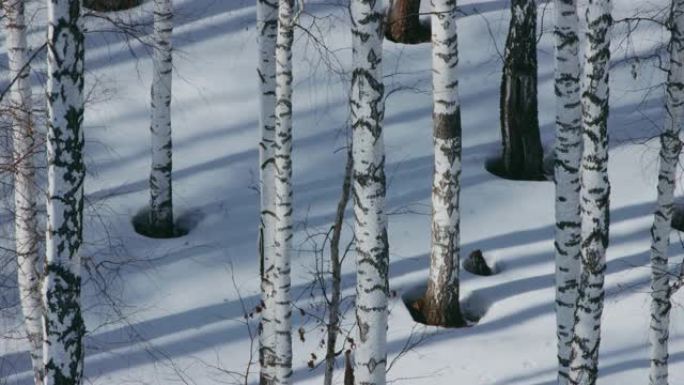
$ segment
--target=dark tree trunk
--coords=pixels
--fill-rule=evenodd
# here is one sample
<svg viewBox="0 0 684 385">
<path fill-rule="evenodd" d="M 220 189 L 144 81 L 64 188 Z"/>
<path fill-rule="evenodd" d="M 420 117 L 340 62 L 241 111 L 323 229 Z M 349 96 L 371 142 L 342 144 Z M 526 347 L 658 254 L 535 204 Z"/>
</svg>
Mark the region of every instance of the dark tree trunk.
<svg viewBox="0 0 684 385">
<path fill-rule="evenodd" d="M 83 6 L 86 8 L 102 12 L 116 11 L 128 9 L 135 7 L 141 4 L 143 0 L 83 0 Z"/>
<path fill-rule="evenodd" d="M 506 45 L 500 99 L 500 111 L 503 152 L 499 172 L 514 179 L 539 180 L 543 179 L 543 152 L 539 130 L 537 110 L 537 67 L 536 44 L 536 0 L 512 0 L 511 7 L 512 16 Z"/>
<path fill-rule="evenodd" d="M 330 244 L 331 286 L 331 296 L 329 304 L 329 314 L 327 328 L 326 364 L 324 376 L 324 385 L 332 385 L 333 381 L 333 374 L 336 355 L 336 347 L 340 321 L 341 281 L 341 275 L 342 259 L 339 246 L 343 228 L 345 211 L 350 197 L 351 182 L 353 167 L 353 155 L 351 147 L 348 152 L 341 197 L 338 203 Z"/>
<path fill-rule="evenodd" d="M 344 381 L 344 385 L 353 385 L 355 384 L 354 375 L 354 370 L 353 366 L 351 362 L 351 350 L 347 350 L 345 353 L 345 362 Z"/>
<path fill-rule="evenodd" d="M 409 44 L 417 44 L 431 41 L 431 30 L 429 21 L 421 22 L 420 17 L 420 8 L 421 0 L 390 0 L 386 16 L 385 31 L 385 38 L 396 43 Z"/>
</svg>

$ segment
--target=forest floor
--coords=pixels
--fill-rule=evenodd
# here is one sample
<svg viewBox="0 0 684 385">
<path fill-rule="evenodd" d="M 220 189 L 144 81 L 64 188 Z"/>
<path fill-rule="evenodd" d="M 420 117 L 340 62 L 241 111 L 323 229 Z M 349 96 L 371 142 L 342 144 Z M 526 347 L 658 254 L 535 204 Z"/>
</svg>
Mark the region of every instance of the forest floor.
<svg viewBox="0 0 684 385">
<path fill-rule="evenodd" d="M 141 43 L 111 32 L 107 21 L 88 19 L 87 86 L 90 95 L 85 122 L 88 166 L 86 228 L 84 309 L 88 330 L 85 370 L 88 384 L 189 384 L 246 383 L 242 375 L 249 370 L 248 384 L 257 384 L 255 318 L 244 318 L 259 302 L 257 243 L 258 213 L 258 144 L 255 9 L 253 0 L 180 0 L 176 2 L 173 117 L 175 210 L 178 218 L 193 229 L 186 237 L 164 240 L 149 239 L 134 233 L 130 220 L 148 201 L 150 57 Z M 463 165 L 461 199 L 462 256 L 480 248 L 498 274 L 485 278 L 462 273 L 462 304 L 469 311 L 483 314 L 476 326 L 448 331 L 415 324 L 400 299 L 425 283 L 428 267 L 432 157 L 430 44 L 409 47 L 386 42 L 384 64 L 387 94 L 385 132 L 387 158 L 391 304 L 388 335 L 390 369 L 387 378 L 394 383 L 444 385 L 451 384 L 554 385 L 556 363 L 553 262 L 554 194 L 553 183 L 502 180 L 485 172 L 484 162 L 500 150 L 498 107 L 503 48 L 508 27 L 509 2 L 502 0 L 458 1 L 463 13 L 459 23 L 460 86 L 463 126 Z M 649 306 L 649 233 L 654 206 L 658 141 L 648 139 L 657 136 L 663 120 L 663 74 L 652 54 L 665 43 L 666 33 L 657 23 L 620 21 L 614 28 L 610 124 L 611 229 L 600 361 L 600 384 L 638 385 L 647 383 Z M 308 363 L 314 354 L 316 365 L 325 356 L 318 317 L 322 315 L 320 290 L 315 288 L 316 252 L 330 226 L 341 189 L 348 121 L 347 97 L 351 56 L 348 15 L 342 0 L 310 0 L 296 32 L 294 111 L 294 192 L 296 229 L 293 286 L 298 309 L 294 317 L 294 383 L 311 384 L 322 382 L 322 365 L 310 370 Z M 539 2 L 539 116 L 545 149 L 552 148 L 554 133 L 552 3 Z M 30 384 L 30 364 L 24 340 L 1 339 L 0 344 L 0 384 Z M 684 383 L 684 313 L 676 295 L 671 330 L 671 384 Z M 666 1 L 615 1 L 615 20 L 637 15 L 665 17 Z M 354 261 L 352 252 L 344 263 L 345 331 L 353 328 Z M 44 10 L 33 5 L 31 44 L 37 48 L 44 35 Z M 112 15 L 127 20 L 150 20 L 152 3 Z M 683 257 L 680 234 L 673 231 L 671 251 L 673 266 Z M 5 311 L 1 326 L 10 335 L 17 325 L 16 311 Z M 343 244 L 349 241 L 352 221 L 348 210 Z M 6 290 L 2 297 L 7 301 L 16 291 Z M 41 80 L 42 61 L 33 78 Z M 6 52 L 0 52 L 0 64 L 6 65 Z"/>
</svg>

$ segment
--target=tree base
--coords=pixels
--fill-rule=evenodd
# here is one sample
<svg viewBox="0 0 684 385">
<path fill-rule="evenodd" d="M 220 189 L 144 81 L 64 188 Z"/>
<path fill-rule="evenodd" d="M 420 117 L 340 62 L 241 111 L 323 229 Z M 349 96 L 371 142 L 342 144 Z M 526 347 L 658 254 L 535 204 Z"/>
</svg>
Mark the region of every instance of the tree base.
<svg viewBox="0 0 684 385">
<path fill-rule="evenodd" d="M 429 322 L 431 317 L 427 314 L 425 294 L 425 286 L 410 291 L 402 297 L 403 302 L 414 321 L 425 325 L 452 328 L 461 328 L 475 326 L 484 315 L 487 309 L 474 302 L 476 299 L 472 296 L 462 302 L 459 306 L 455 306 L 446 317 L 435 317 L 447 320 L 446 324 L 441 323 Z"/>
<path fill-rule="evenodd" d="M 389 27 L 385 33 L 385 38 L 389 41 L 399 44 L 412 45 L 427 43 L 431 43 L 431 29 L 429 24 L 426 25 L 421 23 L 413 27 L 409 30 L 400 32 L 392 31 Z"/>
<path fill-rule="evenodd" d="M 84 0 L 83 5 L 85 8 L 100 12 L 111 12 L 125 10 L 133 8 L 138 6 L 142 4 L 142 0 Z"/>
<path fill-rule="evenodd" d="M 414 301 L 409 305 L 409 309 L 415 321 L 428 325 L 452 328 L 459 328 L 467 326 L 469 325 L 462 313 L 459 304 L 455 304 L 449 307 L 447 314 L 443 314 L 436 304 L 432 303 L 432 305 L 425 296 Z"/>
<path fill-rule="evenodd" d="M 200 212 L 196 212 L 190 211 L 178 217 L 174 224 L 172 229 L 162 229 L 151 226 L 149 222 L 149 206 L 139 210 L 132 220 L 132 224 L 135 232 L 143 236 L 156 239 L 167 239 L 183 237 L 191 232 L 203 218 L 203 214 Z"/>
<path fill-rule="evenodd" d="M 500 156 L 490 158 L 485 161 L 485 169 L 491 174 L 504 179 L 519 181 L 530 181 L 537 182 L 552 181 L 544 173 L 541 166 L 539 172 L 526 172 L 520 171 L 512 172 L 506 169 Z"/>
</svg>

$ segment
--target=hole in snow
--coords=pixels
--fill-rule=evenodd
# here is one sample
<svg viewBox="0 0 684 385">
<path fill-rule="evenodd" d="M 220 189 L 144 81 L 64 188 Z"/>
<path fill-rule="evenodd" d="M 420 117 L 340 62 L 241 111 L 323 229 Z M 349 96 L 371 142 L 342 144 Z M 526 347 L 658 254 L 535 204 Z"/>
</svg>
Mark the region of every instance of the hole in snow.
<svg viewBox="0 0 684 385">
<path fill-rule="evenodd" d="M 133 8 L 138 6 L 142 4 L 143 0 L 83 0 L 83 7 L 96 11 L 101 12 L 109 12 L 125 10 Z"/>
<path fill-rule="evenodd" d="M 500 178 L 509 180 L 520 181 L 528 181 L 539 182 L 552 181 L 553 171 L 553 159 L 548 157 L 544 157 L 542 169 L 543 168 L 542 174 L 530 175 L 526 174 L 514 175 L 505 170 L 501 156 L 497 155 L 486 159 L 484 167 L 491 174 Z"/>
<path fill-rule="evenodd" d="M 479 322 L 486 314 L 492 305 L 492 301 L 476 291 L 475 292 L 471 292 L 464 296 L 464 297 L 461 301 L 462 312 L 467 315 L 466 319 L 475 323 Z"/>
<path fill-rule="evenodd" d="M 672 228 L 679 231 L 684 231 L 684 202 L 681 197 L 675 200 L 673 209 L 673 213 L 671 223 Z"/>
<path fill-rule="evenodd" d="M 460 301 L 460 309 L 451 309 L 453 313 L 449 314 L 445 317 L 447 321 L 446 325 L 436 325 L 449 328 L 457 328 L 475 326 L 488 310 L 490 303 L 486 302 L 475 293 L 471 293 Z M 427 309 L 425 309 L 425 296 L 426 286 L 422 285 L 406 291 L 402 296 L 403 302 L 414 321 L 420 323 L 428 325 L 435 325 L 433 322 L 428 322 Z"/>
<path fill-rule="evenodd" d="M 204 217 L 204 214 L 200 211 L 195 211 L 191 210 L 183 213 L 175 218 L 174 225 L 171 234 L 167 231 L 159 231 L 159 229 L 155 229 L 150 226 L 149 219 L 149 206 L 139 210 L 132 220 L 132 224 L 135 231 L 139 234 L 150 238 L 161 239 L 178 238 L 186 235 L 192 231 L 201 221 Z"/>
</svg>

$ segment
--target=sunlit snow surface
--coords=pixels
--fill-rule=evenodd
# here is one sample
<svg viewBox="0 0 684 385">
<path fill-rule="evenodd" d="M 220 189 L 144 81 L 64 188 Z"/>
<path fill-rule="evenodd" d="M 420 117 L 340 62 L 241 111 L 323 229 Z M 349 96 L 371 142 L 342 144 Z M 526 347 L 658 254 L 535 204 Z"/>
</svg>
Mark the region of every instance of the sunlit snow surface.
<svg viewBox="0 0 684 385">
<path fill-rule="evenodd" d="M 149 90 L 151 70 L 150 53 L 135 40 L 128 47 L 121 36 L 107 31 L 88 34 L 86 88 L 91 95 L 85 119 L 88 169 L 86 246 L 81 253 L 89 266 L 83 303 L 89 331 L 85 369 L 90 384 L 206 384 L 244 382 L 232 372 L 244 373 L 250 358 L 250 341 L 241 303 L 250 312 L 259 300 L 257 247 L 258 207 L 257 101 L 255 9 L 252 0 L 184 0 L 176 2 L 173 115 L 175 214 L 197 225 L 187 237 L 156 241 L 136 235 L 129 220 L 146 204 L 149 166 Z M 553 184 L 516 182 L 494 178 L 483 169 L 483 162 L 499 150 L 498 97 L 503 46 L 508 26 L 508 1 L 459 1 L 464 14 L 459 23 L 460 67 L 463 128 L 462 221 L 462 254 L 480 248 L 500 273 L 490 277 L 475 277 L 463 271 L 463 303 L 467 308 L 488 310 L 478 325 L 467 329 L 443 331 L 415 325 L 399 298 L 427 280 L 432 163 L 430 45 L 402 46 L 386 42 L 384 68 L 388 95 L 385 120 L 387 160 L 391 288 L 397 292 L 391 303 L 388 342 L 390 362 L 406 347 L 408 338 L 425 339 L 393 364 L 387 379 L 406 384 L 442 384 L 551 385 L 555 377 L 555 325 L 553 307 Z M 658 142 L 643 140 L 657 134 L 662 120 L 663 73 L 656 68 L 658 60 L 646 59 L 667 37 L 657 24 L 642 22 L 627 40 L 625 22 L 614 28 L 614 57 L 611 78 L 611 232 L 601 354 L 600 383 L 634 385 L 648 381 L 648 255 L 654 196 Z M 299 22 L 320 41 L 296 30 L 294 117 L 295 259 L 293 263 L 293 293 L 301 308 L 320 317 L 320 297 L 309 296 L 315 266 L 312 241 L 321 243 L 330 225 L 341 188 L 346 143 L 348 72 L 351 55 L 347 11 L 341 0 L 309 0 Z M 554 116 L 552 28 L 553 4 L 540 3 L 539 112 L 545 146 L 552 145 Z M 294 382 L 313 385 L 322 381 L 322 366 L 312 370 L 306 365 L 314 352 L 318 364 L 325 353 L 319 345 L 322 334 L 313 317 L 294 311 Z M 0 384 L 30 384 L 31 377 L 29 357 L 23 340 L 0 341 Z M 671 384 L 684 382 L 684 316 L 677 295 L 671 326 Z M 640 13 L 663 18 L 666 1 L 616 1 L 614 16 L 617 20 Z M 31 43 L 36 48 L 44 37 L 42 1 L 30 6 Z M 354 262 L 350 253 L 343 270 L 344 295 L 354 294 Z M 151 20 L 151 2 L 141 8 L 112 15 L 129 20 Z M 110 23 L 90 18 L 86 24 L 91 31 L 113 29 Z M 671 252 L 674 263 L 682 258 L 678 234 L 673 232 Z M 623 59 L 637 54 L 645 58 L 635 65 L 639 76 L 633 79 L 633 63 Z M 12 335 L 16 319 L 3 319 L 4 334 Z M 118 310 L 99 292 L 105 283 Z M 253 362 L 249 382 L 256 385 L 258 366 Z M 44 71 L 42 60 L 34 78 L 37 84 Z M 345 329 L 352 327 L 353 315 L 347 313 Z M 304 343 L 295 329 L 304 328 Z M 257 321 L 249 322 L 253 334 Z M 6 65 L 4 47 L 0 59 Z"/>
</svg>

